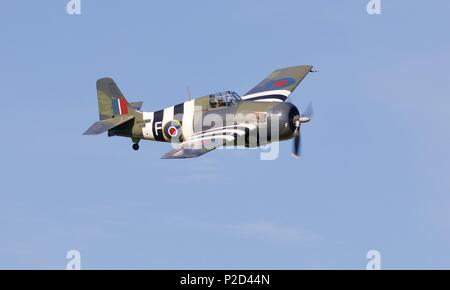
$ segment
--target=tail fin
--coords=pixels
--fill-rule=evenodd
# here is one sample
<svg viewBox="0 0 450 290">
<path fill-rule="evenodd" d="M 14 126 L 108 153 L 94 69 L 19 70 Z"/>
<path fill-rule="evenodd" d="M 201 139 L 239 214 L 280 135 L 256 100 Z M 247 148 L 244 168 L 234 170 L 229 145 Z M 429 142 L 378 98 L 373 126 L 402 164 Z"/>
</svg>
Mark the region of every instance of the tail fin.
<svg viewBox="0 0 450 290">
<path fill-rule="evenodd" d="M 116 84 L 113 79 L 109 78 L 103 78 L 98 80 L 96 84 L 97 88 L 97 94 L 100 120 L 103 120 L 122 115 L 127 115 L 131 110 L 135 110 L 135 108 L 129 104 Z"/>
</svg>

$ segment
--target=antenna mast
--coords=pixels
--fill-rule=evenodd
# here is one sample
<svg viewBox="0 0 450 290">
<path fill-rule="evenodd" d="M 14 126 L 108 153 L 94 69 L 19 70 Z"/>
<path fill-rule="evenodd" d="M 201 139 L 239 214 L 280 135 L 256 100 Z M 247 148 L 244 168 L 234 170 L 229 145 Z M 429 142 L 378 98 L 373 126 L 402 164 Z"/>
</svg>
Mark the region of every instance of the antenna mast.
<svg viewBox="0 0 450 290">
<path fill-rule="evenodd" d="M 191 97 L 190 89 L 189 86 L 187 86 L 187 90 L 188 100 L 189 100 L 193 99 Z"/>
</svg>

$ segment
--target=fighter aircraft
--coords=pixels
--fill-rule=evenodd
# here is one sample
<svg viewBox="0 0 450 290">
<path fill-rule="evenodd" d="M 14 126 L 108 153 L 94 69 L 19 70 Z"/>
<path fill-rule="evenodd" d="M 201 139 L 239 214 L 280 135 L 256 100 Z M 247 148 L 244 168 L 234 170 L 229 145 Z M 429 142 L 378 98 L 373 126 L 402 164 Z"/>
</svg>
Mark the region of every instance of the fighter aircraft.
<svg viewBox="0 0 450 290">
<path fill-rule="evenodd" d="M 296 106 L 286 100 L 309 72 L 315 71 L 312 65 L 301 65 L 275 70 L 270 75 L 241 97 L 233 91 L 228 91 L 207 95 L 156 111 L 150 112 L 141 111 L 142 102 L 128 102 L 114 81 L 110 78 L 102 78 L 97 81 L 97 95 L 100 121 L 95 122 L 83 135 L 97 135 L 108 131 L 108 136 L 119 136 L 131 138 L 133 143 L 132 148 L 138 151 L 140 140 L 148 140 L 172 143 L 174 148 L 160 158 L 167 159 L 192 158 L 197 157 L 222 146 L 234 146 L 257 147 L 277 141 L 281 141 L 294 138 L 293 157 L 300 157 L 301 147 L 301 137 L 300 130 L 301 124 L 309 122 L 312 116 L 312 106 L 308 106 L 304 113 L 300 114 Z"/>
</svg>

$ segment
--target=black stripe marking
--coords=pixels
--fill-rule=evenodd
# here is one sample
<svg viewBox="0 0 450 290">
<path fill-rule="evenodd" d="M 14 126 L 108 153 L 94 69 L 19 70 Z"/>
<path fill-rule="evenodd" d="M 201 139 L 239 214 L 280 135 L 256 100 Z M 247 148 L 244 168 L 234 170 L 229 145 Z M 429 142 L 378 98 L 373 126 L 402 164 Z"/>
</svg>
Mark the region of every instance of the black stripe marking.
<svg viewBox="0 0 450 290">
<path fill-rule="evenodd" d="M 245 139 L 244 137 L 245 143 L 245 147 L 249 147 L 250 142 L 249 141 L 250 132 L 249 128 L 246 127 L 244 130 L 245 132 Z"/>
<path fill-rule="evenodd" d="M 164 137 L 163 135 L 162 128 L 163 124 L 162 124 L 164 112 L 165 111 L 161 110 L 154 113 L 153 127 L 152 129 L 155 140 L 160 141 L 164 141 Z M 158 126 L 158 130 L 157 128 Z"/>
<path fill-rule="evenodd" d="M 236 133 L 233 134 L 233 135 L 235 139 L 234 140 L 234 147 L 237 147 L 238 145 L 238 141 L 239 135 Z M 234 125 L 233 129 L 238 129 L 237 125 L 236 124 L 235 122 L 235 127 Z"/>
<path fill-rule="evenodd" d="M 181 123 L 184 112 L 184 103 L 180 103 L 182 104 L 175 105 L 174 108 L 174 119 L 181 122 L 179 123 Z"/>
<path fill-rule="evenodd" d="M 257 141 L 256 139 L 257 143 L 257 147 L 261 146 L 260 145 L 260 128 L 258 124 L 256 131 L 257 135 L 256 133 L 257 137 L 256 135 Z"/>
</svg>

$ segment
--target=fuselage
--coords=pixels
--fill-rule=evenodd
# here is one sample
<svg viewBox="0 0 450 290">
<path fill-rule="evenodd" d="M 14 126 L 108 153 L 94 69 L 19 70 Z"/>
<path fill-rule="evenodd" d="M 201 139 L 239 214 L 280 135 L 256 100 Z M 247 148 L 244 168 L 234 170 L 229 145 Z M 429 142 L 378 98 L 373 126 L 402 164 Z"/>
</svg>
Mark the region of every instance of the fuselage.
<svg viewBox="0 0 450 290">
<path fill-rule="evenodd" d="M 256 147 L 277 141 L 285 140 L 294 137 L 294 145 L 293 156 L 300 157 L 300 124 L 309 122 L 312 112 L 312 106 L 301 115 L 294 105 L 286 101 L 291 94 L 305 77 L 314 68 L 310 65 L 301 65 L 277 69 L 244 94 L 242 98 L 234 92 L 230 91 L 207 95 L 156 111 L 146 112 L 141 111 L 142 102 L 130 102 L 126 99 L 113 79 L 108 77 L 101 78 L 96 81 L 99 120 L 94 123 L 82 135 L 97 135 L 108 132 L 108 136 L 119 136 L 131 138 L 133 143 L 132 150 L 139 150 L 139 140 L 149 140 L 175 143 L 172 150 L 161 157 L 167 159 L 195 158 L 222 146 L 237 146 Z"/>
<path fill-rule="evenodd" d="M 128 137 L 137 140 L 143 139 L 164 142 L 178 142 L 200 136 L 205 139 L 213 139 L 222 138 L 224 146 L 238 146 L 255 147 L 273 142 L 292 138 L 295 128 L 292 122 L 293 116 L 298 115 L 298 110 L 293 104 L 286 102 L 249 101 L 243 100 L 233 91 L 209 95 L 191 100 L 153 112 L 134 112 L 135 116 L 134 122 L 125 126 L 116 128 L 109 132 L 110 137 L 114 135 Z"/>
</svg>

